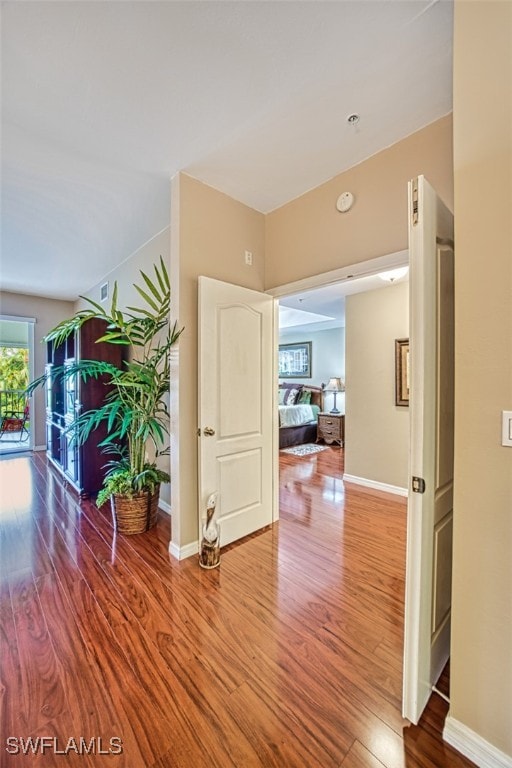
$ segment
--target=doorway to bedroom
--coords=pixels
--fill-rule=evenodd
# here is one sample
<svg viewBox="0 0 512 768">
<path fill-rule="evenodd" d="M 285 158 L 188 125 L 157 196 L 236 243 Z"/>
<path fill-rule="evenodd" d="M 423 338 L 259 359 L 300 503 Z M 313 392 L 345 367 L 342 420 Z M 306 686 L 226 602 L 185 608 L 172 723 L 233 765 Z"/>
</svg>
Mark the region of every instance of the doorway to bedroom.
<svg viewBox="0 0 512 768">
<path fill-rule="evenodd" d="M 395 347 L 398 340 L 408 339 L 408 278 L 406 266 L 407 252 L 395 254 L 394 269 L 372 270 L 356 278 L 333 280 L 327 284 L 279 297 L 279 400 L 279 441 L 281 466 L 285 455 L 296 457 L 317 457 L 317 464 L 327 447 L 340 457 L 335 476 L 332 480 L 350 482 L 406 496 L 409 440 L 408 408 L 397 404 L 396 395 Z M 285 472 L 282 468 L 279 486 L 290 472 L 288 460 Z M 312 414 L 304 407 L 312 402 Z M 317 424 L 299 424 L 309 419 Z M 395 265 L 400 257 L 402 265 Z"/>
<path fill-rule="evenodd" d="M 337 284 L 279 298 L 278 405 L 280 515 L 292 514 L 303 520 L 309 520 L 313 509 L 320 510 L 322 502 L 338 504 L 343 494 L 345 395 L 345 325 L 344 300 Z"/>
</svg>

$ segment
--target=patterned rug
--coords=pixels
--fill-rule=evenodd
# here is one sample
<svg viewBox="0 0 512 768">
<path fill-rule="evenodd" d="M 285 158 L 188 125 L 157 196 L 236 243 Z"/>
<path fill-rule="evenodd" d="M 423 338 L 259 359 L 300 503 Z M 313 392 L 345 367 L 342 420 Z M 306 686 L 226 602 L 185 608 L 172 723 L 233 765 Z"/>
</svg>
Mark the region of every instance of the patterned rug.
<svg viewBox="0 0 512 768">
<path fill-rule="evenodd" d="M 316 453 L 324 450 L 328 447 L 324 445 L 310 444 L 305 444 L 303 445 L 295 446 L 290 448 L 282 449 L 282 452 L 292 454 L 292 455 L 303 456 Z"/>
</svg>

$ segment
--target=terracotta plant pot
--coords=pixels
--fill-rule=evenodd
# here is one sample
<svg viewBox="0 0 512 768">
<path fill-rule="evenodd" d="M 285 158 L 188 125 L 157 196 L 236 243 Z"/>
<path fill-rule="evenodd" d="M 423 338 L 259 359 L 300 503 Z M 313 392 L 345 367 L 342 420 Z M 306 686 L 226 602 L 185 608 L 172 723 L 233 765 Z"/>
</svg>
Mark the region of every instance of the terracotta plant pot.
<svg viewBox="0 0 512 768">
<path fill-rule="evenodd" d="M 117 532 L 128 535 L 138 534 L 147 531 L 155 525 L 157 518 L 160 486 L 156 486 L 154 493 L 144 491 L 136 494 L 131 498 L 121 494 L 113 494 L 111 497 L 111 505 L 115 528 Z"/>
</svg>

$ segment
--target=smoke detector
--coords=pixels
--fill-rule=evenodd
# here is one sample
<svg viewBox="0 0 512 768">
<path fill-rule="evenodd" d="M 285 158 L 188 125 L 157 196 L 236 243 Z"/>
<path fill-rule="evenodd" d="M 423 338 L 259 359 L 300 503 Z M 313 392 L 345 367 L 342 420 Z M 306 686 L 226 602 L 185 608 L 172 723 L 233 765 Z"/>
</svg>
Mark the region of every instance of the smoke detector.
<svg viewBox="0 0 512 768">
<path fill-rule="evenodd" d="M 349 211 L 353 205 L 355 197 L 352 193 L 347 191 L 342 193 L 338 198 L 336 203 L 336 207 L 338 211 L 344 213 Z"/>
</svg>

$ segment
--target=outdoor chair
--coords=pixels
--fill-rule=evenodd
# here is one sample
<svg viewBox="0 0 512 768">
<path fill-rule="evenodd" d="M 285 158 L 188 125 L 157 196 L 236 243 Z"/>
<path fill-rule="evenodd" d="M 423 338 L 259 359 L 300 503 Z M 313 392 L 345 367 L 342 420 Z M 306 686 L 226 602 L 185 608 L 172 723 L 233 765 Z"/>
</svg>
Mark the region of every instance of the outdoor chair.
<svg viewBox="0 0 512 768">
<path fill-rule="evenodd" d="M 29 404 L 27 402 L 22 413 L 18 412 L 7 412 L 1 416 L 0 429 L 0 440 L 4 440 L 4 435 L 12 435 L 19 432 L 19 437 L 6 437 L 5 440 L 20 442 L 27 440 L 29 436 L 28 426 L 29 416 Z"/>
</svg>

